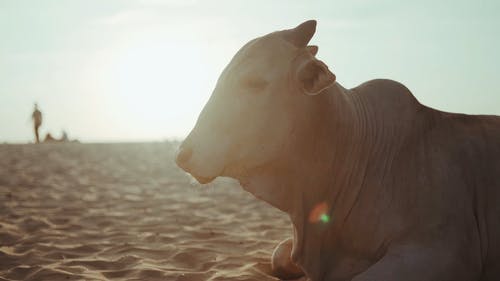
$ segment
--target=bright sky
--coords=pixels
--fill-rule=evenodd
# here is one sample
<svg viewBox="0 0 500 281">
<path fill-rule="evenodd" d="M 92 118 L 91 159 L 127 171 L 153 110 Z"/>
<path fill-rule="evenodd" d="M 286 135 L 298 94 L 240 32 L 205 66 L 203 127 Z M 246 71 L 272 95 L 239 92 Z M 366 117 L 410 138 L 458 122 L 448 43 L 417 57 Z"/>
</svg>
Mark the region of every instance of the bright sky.
<svg viewBox="0 0 500 281">
<path fill-rule="evenodd" d="M 500 114 L 500 86 L 498 77 L 500 61 L 500 0 L 446 0 L 442 1 L 360 0 L 343 1 L 325 0 L 252 0 L 70 0 L 2 0 L 0 4 L 0 142 L 26 142 L 34 139 L 30 117 L 34 101 L 38 103 L 44 115 L 42 135 L 49 131 L 58 138 L 62 129 L 67 130 L 70 137 L 86 141 L 119 141 L 160 140 L 187 135 L 214 87 L 217 77 L 236 51 L 248 40 L 273 31 L 293 27 L 307 19 L 318 19 L 317 32 L 311 43 L 320 46 L 318 57 L 327 63 L 344 87 L 352 87 L 372 78 L 390 78 L 404 83 L 422 103 L 442 110 L 469 113 Z"/>
</svg>

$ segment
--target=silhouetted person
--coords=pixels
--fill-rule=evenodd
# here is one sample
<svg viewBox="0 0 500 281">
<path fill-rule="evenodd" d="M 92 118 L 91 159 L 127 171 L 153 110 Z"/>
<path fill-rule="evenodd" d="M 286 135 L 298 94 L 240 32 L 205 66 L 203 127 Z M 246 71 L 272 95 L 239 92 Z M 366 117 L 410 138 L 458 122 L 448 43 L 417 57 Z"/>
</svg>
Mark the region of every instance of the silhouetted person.
<svg viewBox="0 0 500 281">
<path fill-rule="evenodd" d="M 39 134 L 38 130 L 42 123 L 42 114 L 38 107 L 37 103 L 35 103 L 34 112 L 33 111 L 32 117 L 34 124 L 34 129 L 36 141 L 36 143 L 38 143 L 40 142 L 39 138 Z"/>
<path fill-rule="evenodd" d="M 62 132 L 62 136 L 61 137 L 60 142 L 68 142 L 69 140 L 67 133 L 64 129 Z"/>
</svg>

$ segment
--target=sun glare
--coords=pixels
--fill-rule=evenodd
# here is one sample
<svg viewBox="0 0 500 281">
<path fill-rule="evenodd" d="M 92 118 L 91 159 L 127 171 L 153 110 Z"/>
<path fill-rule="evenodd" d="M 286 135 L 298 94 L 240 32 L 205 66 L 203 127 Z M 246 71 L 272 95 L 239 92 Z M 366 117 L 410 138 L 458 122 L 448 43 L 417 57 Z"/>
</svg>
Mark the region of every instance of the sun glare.
<svg viewBox="0 0 500 281">
<path fill-rule="evenodd" d="M 102 108 L 106 108 L 106 122 L 117 124 L 114 128 L 120 135 L 132 139 L 136 139 L 138 135 L 145 139 L 152 139 L 157 138 L 158 132 L 165 132 L 165 137 L 175 136 L 180 137 L 186 135 L 195 121 L 198 113 L 210 94 L 210 90 L 213 86 L 214 75 L 206 75 L 215 71 L 207 69 L 206 59 L 201 54 L 201 44 L 192 44 L 181 46 L 167 40 L 139 40 L 124 47 L 116 46 L 101 54 L 95 60 L 99 64 L 92 66 L 100 72 L 98 80 L 99 89 L 93 89 L 107 94 L 100 97 Z"/>
</svg>

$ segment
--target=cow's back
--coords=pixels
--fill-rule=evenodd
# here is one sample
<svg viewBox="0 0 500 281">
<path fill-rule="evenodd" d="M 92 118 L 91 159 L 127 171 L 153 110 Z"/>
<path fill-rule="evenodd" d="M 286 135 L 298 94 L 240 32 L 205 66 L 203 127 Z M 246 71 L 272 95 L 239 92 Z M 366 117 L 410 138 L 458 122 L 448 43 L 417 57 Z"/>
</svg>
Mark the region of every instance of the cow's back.
<svg viewBox="0 0 500 281">
<path fill-rule="evenodd" d="M 435 195 L 440 198 L 444 197 L 449 201 L 434 209 L 457 214 L 462 212 L 449 209 L 465 208 L 473 216 L 467 228 L 476 228 L 479 235 L 483 269 L 483 281 L 500 280 L 500 116 L 456 114 L 443 112 L 421 105 L 404 85 L 394 81 L 380 79 L 370 81 L 352 89 L 367 105 L 367 115 L 373 121 L 383 126 L 375 131 L 386 131 L 394 135 L 389 139 L 397 138 L 403 142 L 399 167 L 394 170 L 397 174 L 414 173 L 420 181 L 416 184 L 436 184 L 435 188 L 442 189 Z M 418 171 L 421 167 L 411 167 L 417 163 L 427 166 L 423 168 L 426 179 L 421 179 L 420 174 L 414 171 L 406 171 L 410 168 Z M 409 164 L 407 159 L 421 159 Z M 466 202 L 465 206 L 457 206 L 460 202 Z"/>
<path fill-rule="evenodd" d="M 500 280 L 500 117 L 496 116 L 456 114 L 442 113 L 443 119 L 443 132 L 450 132 L 450 146 L 453 151 L 453 158 L 461 167 L 465 181 L 470 189 L 471 198 L 473 205 L 476 224 L 470 227 L 477 227 L 480 236 L 481 252 L 483 260 L 483 280 Z"/>
</svg>

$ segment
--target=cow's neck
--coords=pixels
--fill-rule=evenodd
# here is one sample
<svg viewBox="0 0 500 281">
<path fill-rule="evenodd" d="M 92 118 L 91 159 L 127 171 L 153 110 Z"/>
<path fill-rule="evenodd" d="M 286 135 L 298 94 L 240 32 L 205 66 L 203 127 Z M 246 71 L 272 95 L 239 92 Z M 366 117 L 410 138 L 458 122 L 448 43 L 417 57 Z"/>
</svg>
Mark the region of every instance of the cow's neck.
<svg viewBox="0 0 500 281">
<path fill-rule="evenodd" d="M 250 171 L 239 180 L 245 189 L 261 199 L 293 216 L 298 202 L 294 202 L 290 199 L 307 199 L 311 204 L 327 195 L 312 190 L 327 190 L 319 185 L 326 184 L 331 184 L 332 170 L 348 170 L 345 161 L 349 153 L 348 149 L 353 141 L 353 126 L 355 115 L 352 104 L 346 90 L 341 86 L 337 84 L 327 92 L 313 97 L 302 95 L 302 101 L 294 102 L 290 109 L 292 128 L 286 139 L 283 151 L 279 157 L 271 162 Z"/>
<path fill-rule="evenodd" d="M 291 110 L 297 115 L 283 157 L 270 164 L 255 170 L 242 185 L 247 190 L 259 198 L 288 213 L 294 225 L 294 244 L 292 256 L 300 264 L 306 267 L 318 267 L 308 269 L 312 272 L 319 272 L 320 264 L 308 265 L 308 256 L 320 256 L 321 247 L 333 247 L 333 245 L 320 245 L 320 247 L 309 247 L 306 241 L 326 241 L 323 243 L 335 243 L 335 239 L 320 239 L 324 235 L 335 236 L 352 207 L 361 186 L 359 177 L 351 176 L 366 167 L 361 154 L 363 150 L 358 144 L 362 143 L 356 103 L 343 87 L 337 84 L 326 92 L 314 97 L 305 97 L 300 106 Z M 315 209 L 320 212 L 326 206 L 326 212 L 317 216 L 310 216 Z M 315 238 L 307 236 L 319 236 Z"/>
</svg>

